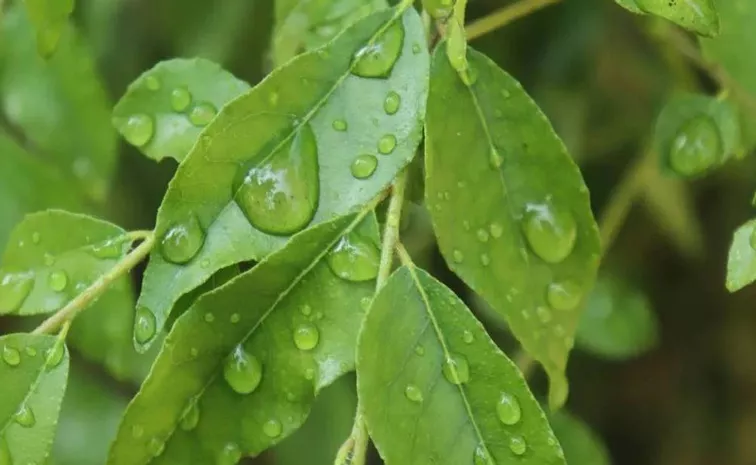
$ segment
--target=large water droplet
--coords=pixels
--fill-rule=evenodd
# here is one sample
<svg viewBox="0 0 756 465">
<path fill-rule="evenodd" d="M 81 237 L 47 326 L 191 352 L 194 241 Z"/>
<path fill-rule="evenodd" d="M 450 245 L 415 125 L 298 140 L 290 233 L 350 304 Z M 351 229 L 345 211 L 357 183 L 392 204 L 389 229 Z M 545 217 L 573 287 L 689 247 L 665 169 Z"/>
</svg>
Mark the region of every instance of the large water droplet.
<svg viewBox="0 0 756 465">
<path fill-rule="evenodd" d="M 526 212 L 523 227 L 526 238 L 531 248 L 540 258 L 549 263 L 558 263 L 564 260 L 572 251 L 576 242 L 577 226 L 574 218 L 569 212 L 558 209 L 548 204 L 529 204 L 526 208 Z"/>
<path fill-rule="evenodd" d="M 191 400 L 182 414 L 180 421 L 180 428 L 186 431 L 190 431 L 194 429 L 198 424 L 200 417 L 200 411 L 196 400 Z"/>
<path fill-rule="evenodd" d="M 65 353 L 65 346 L 62 342 L 58 341 L 51 348 L 47 350 L 46 355 L 46 364 L 48 369 L 52 369 L 58 366 L 62 361 L 64 357 Z"/>
<path fill-rule="evenodd" d="M 317 345 L 319 341 L 319 332 L 316 326 L 310 323 L 302 323 L 295 329 L 293 338 L 296 346 L 299 350 L 306 351 L 314 349 Z"/>
<path fill-rule="evenodd" d="M 263 431 L 265 435 L 271 438 L 275 438 L 281 435 L 282 431 L 282 426 L 281 422 L 276 419 L 270 419 L 264 423 L 263 427 Z"/>
<path fill-rule="evenodd" d="M 232 389 L 239 394 L 248 394 L 254 391 L 260 383 L 262 378 L 262 363 L 253 355 L 247 353 L 241 345 L 238 345 L 227 359 L 224 365 L 224 378 Z"/>
<path fill-rule="evenodd" d="M 423 402 L 424 398 L 423 397 L 423 393 L 418 386 L 410 384 L 405 387 L 405 395 L 410 401 L 418 403 Z"/>
<path fill-rule="evenodd" d="M 138 307 L 136 311 L 134 333 L 136 341 L 140 344 L 144 344 L 151 340 L 155 336 L 156 330 L 156 319 L 154 313 L 145 307 Z"/>
<path fill-rule="evenodd" d="M 163 454 L 165 447 L 165 442 L 157 438 L 153 437 L 148 443 L 147 447 L 149 452 L 153 457 L 157 457 Z"/>
<path fill-rule="evenodd" d="M 185 87 L 181 86 L 174 89 L 171 93 L 171 106 L 174 111 L 178 112 L 182 112 L 186 110 L 190 105 L 192 101 L 192 97 L 190 91 Z"/>
<path fill-rule="evenodd" d="M 12 347 L 5 345 L 2 351 L 2 358 L 4 362 L 10 366 L 14 367 L 19 365 L 21 360 L 20 354 L 18 350 Z"/>
<path fill-rule="evenodd" d="M 548 287 L 547 292 L 547 300 L 550 306 L 557 310 L 571 310 L 577 307 L 582 298 L 582 289 L 576 282 L 569 280 L 551 283 Z"/>
<path fill-rule="evenodd" d="M 54 270 L 49 274 L 48 279 L 48 284 L 50 288 L 54 291 L 59 292 L 63 291 L 67 285 L 68 281 L 67 274 L 62 270 Z"/>
<path fill-rule="evenodd" d="M 380 257 L 380 252 L 375 245 L 355 232 L 352 232 L 347 235 L 342 237 L 337 244 L 329 253 L 327 257 L 327 262 L 331 270 L 338 276 L 343 279 L 350 281 L 367 281 L 375 279 L 378 273 Z"/>
<path fill-rule="evenodd" d="M 217 109 L 210 103 L 206 102 L 202 102 L 193 107 L 189 115 L 189 119 L 192 124 L 199 127 L 205 126 L 211 122 L 217 113 Z"/>
<path fill-rule="evenodd" d="M 683 125 L 675 136 L 670 148 L 669 160 L 670 167 L 676 172 L 685 176 L 691 176 L 701 174 L 719 162 L 723 155 L 722 142 L 718 129 L 714 121 L 709 116 L 701 115 L 690 120 Z"/>
<path fill-rule="evenodd" d="M 13 463 L 8 444 L 4 437 L 0 435 L 0 465 L 13 465 Z"/>
<path fill-rule="evenodd" d="M 25 428 L 30 428 L 34 426 L 36 422 L 35 416 L 31 408 L 24 403 L 16 412 L 14 415 L 14 419 L 16 423 Z"/>
<path fill-rule="evenodd" d="M 233 443 L 227 443 L 224 447 L 218 454 L 216 458 L 216 465 L 235 465 L 241 460 L 242 456 L 241 450 L 237 444 Z"/>
<path fill-rule="evenodd" d="M 521 408 L 519 403 L 515 397 L 507 393 L 502 393 L 496 409 L 497 410 L 497 414 L 501 422 L 506 425 L 514 425 L 520 421 L 521 417 Z"/>
<path fill-rule="evenodd" d="M 131 144 L 138 147 L 141 147 L 145 145 L 152 139 L 154 132 L 154 122 L 151 116 L 144 114 L 135 114 L 120 122 L 119 128 L 125 139 Z"/>
<path fill-rule="evenodd" d="M 442 369 L 443 374 L 446 379 L 453 384 L 465 384 L 469 379 L 469 366 L 467 361 L 464 356 L 457 354 L 452 354 L 445 362 Z"/>
<path fill-rule="evenodd" d="M 161 252 L 163 256 L 167 261 L 178 264 L 183 264 L 188 262 L 197 255 L 204 243 L 205 238 L 205 234 L 196 216 L 191 213 L 186 220 L 181 222 L 175 223 L 164 235 L 161 241 Z"/>
<path fill-rule="evenodd" d="M 9 273 L 3 274 L 0 280 L 0 313 L 10 313 L 20 308 L 24 301 L 31 291 L 34 283 L 34 274 L 30 272 L 25 273 Z"/>
<path fill-rule="evenodd" d="M 319 193 L 318 156 L 315 135 L 309 125 L 303 125 L 295 136 L 264 161 L 253 160 L 242 169 L 234 184 L 234 199 L 253 226 L 267 233 L 278 235 L 289 235 L 302 229 L 311 221 L 317 208 Z"/>
<path fill-rule="evenodd" d="M 370 43 L 358 50 L 354 57 L 355 61 L 352 67 L 352 73 L 358 76 L 369 78 L 385 78 L 389 76 L 395 64 L 401 53 L 404 39 L 404 29 L 401 21 L 395 21 L 391 26 L 372 43 Z"/>
<path fill-rule="evenodd" d="M 376 156 L 369 154 L 364 154 L 355 158 L 352 163 L 350 169 L 353 176 L 359 179 L 365 179 L 371 176 L 376 171 L 378 161 Z"/>
<path fill-rule="evenodd" d="M 394 115 L 399 110 L 401 102 L 401 98 L 399 94 L 391 90 L 387 95 L 384 101 L 384 105 L 383 107 L 385 112 L 389 115 Z"/>
<path fill-rule="evenodd" d="M 397 141 L 396 137 L 392 134 L 389 134 L 382 136 L 378 143 L 378 151 L 382 154 L 387 155 L 393 152 L 396 147 Z"/>
<path fill-rule="evenodd" d="M 527 450 L 527 446 L 526 442 L 523 437 L 518 436 L 514 436 L 510 438 L 509 448 L 515 455 L 520 456 L 524 454 Z"/>
</svg>

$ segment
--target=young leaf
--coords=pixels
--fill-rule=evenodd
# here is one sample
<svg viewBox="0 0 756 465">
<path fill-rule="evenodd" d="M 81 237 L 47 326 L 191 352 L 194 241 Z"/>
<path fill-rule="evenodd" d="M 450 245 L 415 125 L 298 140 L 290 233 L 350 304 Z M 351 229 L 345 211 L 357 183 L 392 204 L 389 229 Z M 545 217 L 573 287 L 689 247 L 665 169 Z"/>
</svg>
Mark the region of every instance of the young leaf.
<svg viewBox="0 0 756 465">
<path fill-rule="evenodd" d="M 426 273 L 412 266 L 401 268 L 393 274 L 375 298 L 365 318 L 358 342 L 358 395 L 362 403 L 369 432 L 385 462 L 392 465 L 523 464 L 565 464 L 563 455 L 544 414 L 515 365 L 501 352 L 469 310 L 449 289 Z"/>
<path fill-rule="evenodd" d="M 273 35 L 273 45 L 272 56 L 274 66 L 279 66 L 302 52 L 312 50 L 324 44 L 354 21 L 371 13 L 388 7 L 386 0 L 276 0 L 275 5 L 275 29 Z"/>
<path fill-rule="evenodd" d="M 31 143 L 66 172 L 72 174 L 84 192 L 94 199 L 100 201 L 104 200 L 117 158 L 115 133 L 109 123 L 110 106 L 103 85 L 95 69 L 95 64 L 73 26 L 69 25 L 64 29 L 57 52 L 47 61 L 36 53 L 32 28 L 23 8 L 18 4 L 4 10 L 0 30 L 0 97 L 3 112 L 9 123 L 20 129 Z"/>
<path fill-rule="evenodd" d="M 621 6 L 637 14 L 642 14 L 646 13 L 667 19 L 691 31 L 703 36 L 713 37 L 719 34 L 720 29 L 719 16 L 712 0 L 614 0 Z"/>
<path fill-rule="evenodd" d="M 52 336 L 24 334 L 13 334 L 0 337 L 0 380 L 2 380 L 3 393 L 0 397 L 0 464 L 20 464 L 45 463 L 53 442 L 61 404 L 66 386 L 69 362 L 68 353 L 62 341 Z"/>
<path fill-rule="evenodd" d="M 68 18 L 74 10 L 74 0 L 24 0 L 30 19 L 36 30 L 36 38 L 38 51 L 41 55 L 46 57 L 52 54 L 55 50 L 68 21 Z"/>
<path fill-rule="evenodd" d="M 525 349 L 544 366 L 551 380 L 550 404 L 556 407 L 566 399 L 567 387 L 564 372 L 581 310 L 581 302 L 593 284 L 599 257 L 599 242 L 597 228 L 590 209 L 588 192 L 578 169 L 541 111 L 516 81 L 483 55 L 472 49 L 467 54 L 475 81 L 470 87 L 462 82 L 439 46 L 433 58 L 426 130 L 426 197 L 441 251 L 449 266 L 499 313 L 506 317 L 510 327 Z"/>
<path fill-rule="evenodd" d="M 738 228 L 734 233 L 728 256 L 726 286 L 730 292 L 735 292 L 750 284 L 756 280 L 756 219 L 747 222 Z"/>
<path fill-rule="evenodd" d="M 197 58 L 193 59 L 174 59 L 162 62 L 144 73 L 131 84 L 113 111 L 113 124 L 128 142 L 137 147 L 149 157 L 157 161 L 170 157 L 180 162 L 184 159 L 196 141 L 201 131 L 225 104 L 249 89 L 249 85 L 211 61 Z"/>
<path fill-rule="evenodd" d="M 184 463 L 235 463 L 244 455 L 254 456 L 286 437 L 303 423 L 317 392 L 354 367 L 354 356 L 358 327 L 375 286 L 372 280 L 377 275 L 377 225 L 372 214 L 363 222 L 364 212 L 324 223 L 295 236 L 286 247 L 220 288 L 201 297 L 175 324 L 146 381 L 128 409 L 110 453 L 109 464 Z"/>
<path fill-rule="evenodd" d="M 422 23 L 413 7 L 403 12 L 395 8 L 366 17 L 322 49 L 298 57 L 273 73 L 254 89 L 227 105 L 204 132 L 173 178 L 158 214 L 156 230 L 161 244 L 151 257 L 137 307 L 161 328 L 177 299 L 206 280 L 217 270 L 239 261 L 260 259 L 283 245 L 291 234 L 364 205 L 389 185 L 398 172 L 412 159 L 422 134 L 421 127 L 427 95 L 428 60 Z M 139 348 L 149 343 L 149 338 L 136 338 Z"/>
<path fill-rule="evenodd" d="M 741 142 L 740 122 L 738 112 L 730 102 L 703 95 L 689 94 L 681 94 L 674 97 L 668 101 L 658 116 L 654 136 L 654 145 L 661 158 L 664 167 L 681 176 L 688 177 L 699 176 L 719 166 L 733 156 L 741 157 L 744 153 Z"/>
<path fill-rule="evenodd" d="M 639 289 L 632 287 L 630 283 L 612 276 L 601 276 L 598 281 L 586 304 L 586 309 L 580 323 L 576 337 L 576 345 L 580 348 L 603 358 L 615 360 L 623 360 L 635 357 L 651 349 L 658 341 L 658 323 L 648 298 Z"/>
<path fill-rule="evenodd" d="M 0 314 L 30 315 L 53 312 L 61 308 L 102 274 L 111 268 L 130 249 L 131 241 L 122 229 L 109 223 L 86 216 L 58 210 L 29 214 L 12 232 L 0 263 Z"/>
<path fill-rule="evenodd" d="M 581 465 L 610 465 L 611 463 L 607 449 L 599 436 L 586 424 L 578 418 L 562 410 L 549 415 L 549 421 L 561 445 L 568 464 Z"/>
</svg>

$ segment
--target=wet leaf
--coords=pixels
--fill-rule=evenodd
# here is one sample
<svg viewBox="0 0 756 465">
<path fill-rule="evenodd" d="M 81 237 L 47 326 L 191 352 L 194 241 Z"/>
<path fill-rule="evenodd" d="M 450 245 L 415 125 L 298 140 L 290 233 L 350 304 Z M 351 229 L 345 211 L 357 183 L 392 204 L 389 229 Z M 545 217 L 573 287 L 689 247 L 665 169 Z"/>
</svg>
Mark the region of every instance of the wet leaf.
<svg viewBox="0 0 756 465">
<path fill-rule="evenodd" d="M 472 86 L 465 85 L 449 64 L 441 47 L 434 53 L 426 129 L 426 197 L 441 251 L 451 269 L 508 321 L 510 328 L 526 350 L 544 366 L 551 379 L 550 405 L 560 406 L 568 394 L 564 372 L 584 299 L 593 284 L 599 259 L 599 243 L 597 229 L 590 207 L 588 193 L 578 169 L 541 111 L 515 80 L 482 54 L 471 50 L 468 55 L 472 75 L 477 76 Z"/>
<path fill-rule="evenodd" d="M 67 382 L 69 360 L 67 351 L 63 343 L 52 336 L 24 334 L 12 334 L 0 337 L 0 380 L 2 380 L 3 394 L 0 398 L 0 456 L 7 464 L 22 464 L 45 463 L 53 443 L 60 409 Z"/>
<path fill-rule="evenodd" d="M 611 463 L 607 449 L 600 437 L 586 424 L 580 419 L 565 411 L 563 410 L 549 414 L 549 421 L 561 445 L 568 464 L 581 465 L 610 465 Z"/>
<path fill-rule="evenodd" d="M 138 306 L 142 312 L 154 316 L 158 328 L 162 327 L 177 298 L 204 282 L 218 269 L 246 260 L 257 260 L 282 246 L 292 233 L 350 211 L 368 202 L 386 188 L 401 168 L 411 161 L 420 139 L 427 92 L 428 55 L 424 48 L 424 31 L 418 14 L 411 8 L 402 14 L 394 8 L 365 18 L 322 49 L 300 56 L 277 70 L 256 87 L 224 108 L 206 129 L 173 178 L 159 212 L 156 229 L 161 244 L 151 256 Z M 377 162 L 371 172 L 369 165 L 358 163 L 353 175 L 354 160 L 365 154 Z M 384 110 L 387 99 L 398 99 L 397 107 Z M 353 59 L 361 49 L 365 59 Z M 136 339 L 141 348 L 150 341 Z M 367 45 L 380 40 L 381 47 Z"/>
<path fill-rule="evenodd" d="M 36 35 L 37 47 L 40 54 L 45 57 L 51 55 L 55 50 L 63 32 L 67 25 L 69 17 L 74 9 L 74 0 L 23 0 L 27 9 L 29 17 L 36 31 Z"/>
<path fill-rule="evenodd" d="M 691 31 L 703 36 L 713 37 L 719 34 L 720 26 L 718 10 L 714 5 L 713 0 L 614 0 L 621 6 L 637 14 L 649 14 L 661 17 L 671 21 Z"/>
<path fill-rule="evenodd" d="M 750 220 L 738 228 L 734 233 L 728 256 L 726 287 L 731 292 L 737 291 L 750 284 L 756 280 L 756 237 L 756 220 Z"/>
<path fill-rule="evenodd" d="M 314 49 L 324 44 L 333 38 L 346 27 L 357 20 L 371 13 L 388 7 L 386 0 L 277 0 L 275 4 L 275 19 L 276 23 L 273 38 L 273 48 L 272 52 L 274 65 L 279 66 L 300 53 Z"/>
<path fill-rule="evenodd" d="M 211 61 L 196 58 L 192 59 L 174 59 L 162 62 L 144 73 L 131 84 L 113 111 L 113 123 L 128 142 L 136 146 L 149 157 L 158 161 L 170 156 L 181 163 L 197 140 L 200 133 L 206 124 L 198 124 L 198 115 L 204 111 L 215 113 L 227 103 L 249 89 L 249 85 Z"/>
<path fill-rule="evenodd" d="M 413 267 L 400 267 L 379 292 L 365 318 L 358 342 L 358 390 L 370 434 L 384 460 L 391 465 L 502 464 L 565 464 L 562 452 L 539 405 L 530 392 L 519 370 L 497 347 L 469 310 L 449 289 L 426 273 Z"/>
<path fill-rule="evenodd" d="M 254 456 L 288 436 L 304 422 L 317 392 L 354 367 L 354 355 L 358 328 L 363 315 L 362 309 L 373 293 L 373 281 L 356 282 L 337 277 L 328 258 L 345 234 L 356 234 L 377 251 L 377 224 L 372 215 L 362 222 L 363 213 L 357 217 L 352 215 L 324 223 L 295 236 L 286 247 L 226 284 L 202 297 L 175 323 L 148 378 L 128 409 L 110 453 L 109 464 L 235 463 L 244 455 Z"/>
</svg>

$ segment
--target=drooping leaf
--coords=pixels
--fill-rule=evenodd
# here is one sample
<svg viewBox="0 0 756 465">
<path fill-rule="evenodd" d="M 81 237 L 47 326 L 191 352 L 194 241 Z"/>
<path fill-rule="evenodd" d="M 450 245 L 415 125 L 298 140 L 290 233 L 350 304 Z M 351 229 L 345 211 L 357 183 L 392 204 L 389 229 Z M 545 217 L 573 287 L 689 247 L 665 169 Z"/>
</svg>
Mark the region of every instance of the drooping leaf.
<svg viewBox="0 0 756 465">
<path fill-rule="evenodd" d="M 615 360 L 623 360 L 635 357 L 655 347 L 659 336 L 658 322 L 648 299 L 644 293 L 627 281 L 611 275 L 600 277 L 586 304 L 586 309 L 580 323 L 576 337 L 576 346 L 599 357 Z"/>
<path fill-rule="evenodd" d="M 718 13 L 719 4 L 716 8 L 713 0 L 614 0 L 621 6 L 636 14 L 650 14 L 664 18 L 700 35 L 709 37 L 718 36 L 720 29 L 720 23 Z"/>
<path fill-rule="evenodd" d="M 158 161 L 169 156 L 181 163 L 197 140 L 201 131 L 224 105 L 249 89 L 249 85 L 211 61 L 196 58 L 192 59 L 174 59 L 162 62 L 144 73 L 131 84 L 113 111 L 113 121 L 115 126 L 128 142 L 136 146 L 147 156 Z"/>
<path fill-rule="evenodd" d="M 738 228 L 734 233 L 728 256 L 726 286 L 730 292 L 735 292 L 750 284 L 756 280 L 756 219 L 747 222 Z"/>
<path fill-rule="evenodd" d="M 61 308 L 114 265 L 130 248 L 131 242 L 124 230 L 115 225 L 83 215 L 57 210 L 49 210 L 28 215 L 13 231 L 3 254 L 0 277 L 0 314 L 30 315 L 53 312 Z"/>
<path fill-rule="evenodd" d="M 273 36 L 273 45 L 272 56 L 274 66 L 279 66 L 300 53 L 314 49 L 324 44 L 351 23 L 371 13 L 388 7 L 386 0 L 276 0 L 275 5 L 275 28 Z"/>
<path fill-rule="evenodd" d="M 138 304 L 140 311 L 155 319 L 157 328 L 162 327 L 177 298 L 203 282 L 218 269 L 246 260 L 257 260 L 282 246 L 292 233 L 350 211 L 368 202 L 386 188 L 398 172 L 412 159 L 420 139 L 427 94 L 428 54 L 424 47 L 424 31 L 418 14 L 411 8 L 405 11 L 390 9 L 365 18 L 320 50 L 300 56 L 276 71 L 248 93 L 228 104 L 206 129 L 173 178 L 159 212 L 156 229 L 161 244 L 151 257 Z M 136 340 L 140 348 L 149 340 Z"/>
<path fill-rule="evenodd" d="M 467 86 L 458 77 L 439 46 L 433 58 L 426 130 L 426 201 L 432 216 L 441 251 L 451 269 L 508 321 L 510 327 L 525 349 L 544 366 L 551 380 L 550 403 L 554 406 L 561 405 L 568 394 L 564 372 L 584 299 L 593 284 L 599 259 L 599 243 L 597 229 L 590 207 L 588 193 L 579 171 L 543 114 L 518 83 L 482 54 L 470 49 L 468 60 L 476 78 L 473 85 Z"/>
<path fill-rule="evenodd" d="M 288 436 L 302 424 L 318 391 L 354 367 L 354 357 L 357 334 L 363 311 L 373 292 L 378 263 L 364 260 L 370 255 L 377 256 L 377 224 L 372 215 L 363 221 L 364 214 L 335 219 L 296 235 L 286 247 L 220 288 L 201 297 L 175 324 L 146 381 L 128 409 L 110 453 L 109 464 L 235 463 L 244 455 L 254 456 Z"/>
<path fill-rule="evenodd" d="M 2 383 L 3 392 L 0 398 L 0 458 L 4 464 L 20 464 L 45 463 L 53 443 L 59 412 L 66 386 L 69 362 L 68 353 L 62 341 L 52 336 L 24 334 L 12 334 L 0 337 L 0 379 Z"/>
<path fill-rule="evenodd" d="M 567 463 L 575 465 L 610 465 L 611 463 L 607 449 L 600 437 L 584 422 L 571 414 L 563 410 L 549 414 L 549 420 L 552 428 L 562 447 Z"/>
<path fill-rule="evenodd" d="M 51 55 L 55 50 L 66 26 L 68 22 L 68 18 L 74 10 L 75 0 L 24 0 L 28 13 L 30 19 L 36 31 L 36 35 L 37 47 L 40 54 L 45 57 Z"/>
<path fill-rule="evenodd" d="M 34 146 L 50 158 L 67 173 L 71 173 L 83 190 L 95 200 L 104 200 L 116 161 L 116 135 L 109 123 L 110 106 L 103 85 L 96 72 L 94 62 L 72 25 L 65 26 L 56 54 L 46 61 L 36 53 L 34 34 L 22 5 L 14 5 L 5 11 L 0 24 L 0 100 L 3 112 L 9 123 L 21 130 Z"/>
<path fill-rule="evenodd" d="M 564 457 L 544 414 L 516 366 L 501 352 L 469 310 L 450 290 L 423 271 L 413 267 L 401 267 L 395 272 L 375 298 L 365 318 L 358 342 L 358 390 L 369 432 L 385 462 L 392 465 L 511 464 L 565 464 Z"/>
<path fill-rule="evenodd" d="M 675 96 L 667 102 L 657 118 L 654 134 L 654 146 L 660 156 L 662 165 L 668 170 L 680 176 L 689 177 L 699 176 L 719 166 L 732 157 L 742 157 L 744 153 L 741 142 L 740 119 L 736 109 L 730 102 L 703 95 L 689 94 L 681 94 Z"/>
</svg>

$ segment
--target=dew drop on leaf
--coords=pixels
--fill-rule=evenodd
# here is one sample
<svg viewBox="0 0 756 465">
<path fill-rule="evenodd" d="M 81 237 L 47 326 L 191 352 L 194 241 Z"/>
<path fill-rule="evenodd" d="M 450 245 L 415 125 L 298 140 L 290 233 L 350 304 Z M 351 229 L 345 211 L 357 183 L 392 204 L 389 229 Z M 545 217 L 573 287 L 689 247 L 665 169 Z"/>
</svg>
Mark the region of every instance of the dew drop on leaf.
<svg viewBox="0 0 756 465">
<path fill-rule="evenodd" d="M 30 346 L 27 346 L 25 349 L 25 353 L 30 357 L 34 357 L 37 355 L 37 351 L 34 347 Z"/>
<path fill-rule="evenodd" d="M 397 141 L 396 137 L 392 134 L 388 134 L 383 136 L 382 136 L 378 143 L 378 151 L 382 154 L 387 155 L 392 153 L 396 147 Z"/>
<path fill-rule="evenodd" d="M 399 94 L 391 90 L 387 95 L 384 101 L 384 105 L 383 107 L 385 112 L 389 115 L 394 115 L 399 110 L 401 102 L 401 98 Z"/>
<path fill-rule="evenodd" d="M 515 397 L 507 393 L 502 393 L 496 408 L 498 417 L 501 422 L 506 425 L 515 425 L 521 420 L 521 408 L 519 403 Z"/>
<path fill-rule="evenodd" d="M 524 454 L 527 450 L 527 445 L 525 441 L 522 437 L 518 436 L 514 436 L 510 438 L 509 447 L 513 454 L 520 456 Z"/>
<path fill-rule="evenodd" d="M 405 395 L 407 399 L 413 402 L 418 403 L 423 402 L 424 398 L 422 392 L 418 386 L 412 384 L 408 384 L 405 389 Z"/>
<path fill-rule="evenodd" d="M 41 238 L 40 233 L 35 231 L 35 232 L 32 233 L 32 242 L 35 244 L 39 244 L 41 240 Z"/>
<path fill-rule="evenodd" d="M 552 320 L 552 316 L 551 312 L 547 307 L 543 306 L 536 308 L 536 314 L 539 320 L 544 324 L 548 323 Z"/>
<path fill-rule="evenodd" d="M 489 233 L 484 229 L 478 229 L 477 233 L 476 231 L 476 236 L 479 241 L 483 243 L 487 242 L 489 239 Z"/>
<path fill-rule="evenodd" d="M 471 331 L 467 330 L 466 329 L 463 333 L 463 341 L 467 344 L 471 344 L 473 341 L 474 343 L 474 337 Z"/>
<path fill-rule="evenodd" d="M 456 354 L 452 354 L 444 363 L 442 370 L 444 377 L 450 382 L 457 385 L 466 383 L 469 379 L 469 366 L 467 361 L 462 355 Z"/>
<path fill-rule="evenodd" d="M 190 106 L 192 101 L 192 97 L 190 91 L 185 87 L 181 86 L 176 88 L 172 90 L 170 99 L 172 109 L 176 112 L 183 112 Z"/>
<path fill-rule="evenodd" d="M 198 127 L 203 127 L 210 123 L 217 114 L 217 110 L 211 103 L 205 102 L 201 102 L 193 107 L 189 115 L 189 119 L 192 124 Z"/>
<path fill-rule="evenodd" d="M 356 157 L 353 161 L 350 168 L 351 174 L 358 179 L 365 179 L 371 176 L 375 171 L 377 167 L 378 161 L 374 155 L 368 154 L 364 154 Z"/>
<path fill-rule="evenodd" d="M 239 344 L 227 359 L 224 365 L 224 377 L 226 381 L 233 390 L 240 394 L 248 394 L 254 391 L 260 384 L 262 377 L 262 365 L 256 357 L 246 352 L 243 347 Z"/>
<path fill-rule="evenodd" d="M 239 313 L 234 313 L 230 316 L 229 321 L 233 324 L 235 324 L 239 322 L 241 318 Z"/>
<path fill-rule="evenodd" d="M 131 429 L 132 437 L 136 439 L 143 437 L 144 433 L 144 428 L 140 425 L 136 424 L 138 425 L 133 425 Z"/>
<path fill-rule="evenodd" d="M 312 309 L 310 305 L 306 304 L 304 304 L 301 308 L 301 312 L 304 316 L 308 316 L 312 313 Z"/>
<path fill-rule="evenodd" d="M 276 235 L 289 235 L 301 230 L 312 220 L 318 204 L 319 186 L 317 147 L 315 136 L 309 125 L 303 125 L 293 138 L 269 157 L 261 161 L 254 159 L 241 170 L 234 183 L 234 199 L 252 225 L 265 232 Z"/>
<path fill-rule="evenodd" d="M 480 255 L 480 261 L 483 266 L 487 266 L 489 265 L 491 260 L 489 255 L 486 253 L 484 253 Z"/>
<path fill-rule="evenodd" d="M 317 345 L 319 341 L 319 331 L 316 326 L 310 323 L 302 323 L 295 329 L 293 338 L 296 346 L 299 350 L 306 351 L 314 349 Z"/>
<path fill-rule="evenodd" d="M 135 114 L 122 121 L 116 123 L 124 137 L 129 143 L 137 147 L 141 147 L 147 144 L 152 138 L 155 130 L 153 118 L 146 114 Z"/>
<path fill-rule="evenodd" d="M 216 458 L 216 465 L 236 465 L 240 461 L 242 457 L 242 453 L 238 445 L 234 443 L 227 443 L 224 447 L 218 454 Z"/>
<path fill-rule="evenodd" d="M 495 239 L 497 239 L 501 237 L 503 233 L 503 229 L 501 225 L 495 222 L 490 224 L 489 229 L 491 236 Z"/>
<path fill-rule="evenodd" d="M 670 147 L 669 160 L 670 167 L 676 172 L 685 176 L 692 176 L 702 173 L 720 161 L 722 154 L 722 143 L 720 134 L 714 121 L 709 116 L 701 115 L 690 120 L 684 124 L 675 136 Z"/>
<path fill-rule="evenodd" d="M 347 235 L 342 237 L 332 250 L 328 253 L 327 262 L 330 268 L 336 276 L 346 280 L 359 282 L 373 280 L 377 277 L 380 258 L 380 252 L 376 246 L 359 235 L 359 234 L 352 232 Z"/>
<path fill-rule="evenodd" d="M 198 425 L 200 417 L 200 411 L 196 400 L 192 400 L 182 414 L 180 421 L 180 427 L 185 431 L 190 431 L 194 429 Z"/>
<path fill-rule="evenodd" d="M 571 310 L 577 307 L 582 298 L 582 290 L 576 282 L 569 280 L 551 283 L 548 287 L 547 292 L 547 300 L 550 306 L 556 310 Z"/>
<path fill-rule="evenodd" d="M 454 262 L 458 263 L 462 263 L 464 260 L 464 255 L 460 250 L 456 249 L 452 252 Z"/>
<path fill-rule="evenodd" d="M 4 437 L 0 435 L 0 465 L 13 465 L 13 463 L 8 444 Z"/>
<path fill-rule="evenodd" d="M 404 28 L 401 21 L 396 21 L 390 26 L 372 43 L 366 45 L 356 52 L 355 57 L 355 61 L 352 67 L 352 73 L 360 77 L 373 78 L 387 78 L 390 74 L 401 53 L 404 37 Z"/>
<path fill-rule="evenodd" d="M 304 375 L 305 379 L 309 380 L 313 380 L 315 376 L 315 372 L 314 368 L 307 368 L 305 371 Z"/>
<path fill-rule="evenodd" d="M 423 346 L 419 345 L 417 345 L 414 350 L 415 354 L 419 356 L 423 356 L 425 354 L 425 350 Z"/>
<path fill-rule="evenodd" d="M 183 264 L 188 262 L 194 258 L 203 246 L 205 239 L 205 234 L 196 216 L 191 213 L 186 220 L 181 222 L 176 223 L 164 234 L 160 245 L 162 255 L 167 261 L 177 264 Z"/>
<path fill-rule="evenodd" d="M 161 85 L 159 78 L 151 75 L 146 77 L 145 81 L 147 89 L 151 90 L 152 91 L 156 91 L 160 89 Z"/>
<path fill-rule="evenodd" d="M 275 438 L 281 435 L 282 431 L 282 427 L 281 422 L 276 419 L 270 419 L 264 423 L 263 427 L 263 431 L 265 435 L 271 438 Z"/>
<path fill-rule="evenodd" d="M 68 283 L 68 277 L 64 270 L 54 270 L 49 274 L 48 279 L 48 285 L 53 291 L 60 292 L 64 290 Z"/>
<path fill-rule="evenodd" d="M 157 457 L 163 454 L 165 447 L 165 442 L 157 438 L 153 437 L 148 443 L 147 447 L 149 452 L 153 457 Z"/>
<path fill-rule="evenodd" d="M 19 351 L 17 349 L 7 346 L 3 346 L 2 354 L 2 358 L 4 362 L 8 365 L 12 367 L 19 366 L 21 359 Z"/>
<path fill-rule="evenodd" d="M 204 317 L 205 322 L 210 323 L 214 322 L 215 321 L 215 317 L 213 313 L 208 312 L 208 313 L 205 314 Z"/>
<path fill-rule="evenodd" d="M 46 352 L 46 364 L 48 369 L 52 369 L 56 367 L 60 364 L 63 359 L 65 352 L 65 345 L 61 342 L 57 342 Z"/>
<path fill-rule="evenodd" d="M 474 459 L 473 461 L 474 465 L 492 465 L 490 457 L 488 453 L 483 445 L 479 445 L 474 452 Z"/>
<path fill-rule="evenodd" d="M 523 225 L 524 233 L 531 248 L 537 256 L 549 263 L 559 263 L 569 256 L 573 249 L 576 241 L 577 229 L 574 217 L 568 212 L 559 210 L 548 204 L 529 204 L 526 208 L 525 218 Z"/>
<path fill-rule="evenodd" d="M 30 428 L 34 426 L 36 422 L 36 419 L 32 409 L 25 404 L 23 404 L 16 412 L 14 415 L 14 421 L 21 426 L 25 428 Z"/>
<path fill-rule="evenodd" d="M 2 275 L 0 282 L 0 313 L 8 313 L 17 310 L 22 304 L 32 289 L 34 281 L 34 275 L 31 271 L 24 273 L 9 273 Z"/>
<path fill-rule="evenodd" d="M 145 307 L 138 307 L 136 311 L 134 334 L 136 341 L 141 344 L 144 344 L 151 340 L 155 335 L 156 331 L 156 321 L 155 316 L 152 311 Z"/>
<path fill-rule="evenodd" d="M 372 303 L 372 299 L 371 298 L 366 296 L 361 298 L 360 303 L 362 310 L 367 311 Z"/>
<path fill-rule="evenodd" d="M 91 249 L 91 254 L 95 257 L 101 259 L 112 259 L 119 258 L 123 252 L 122 242 L 114 239 L 112 240 L 108 240 L 98 244 L 93 245 Z"/>
<path fill-rule="evenodd" d="M 332 125 L 333 129 L 339 132 L 344 132 L 348 129 L 348 125 L 346 121 L 342 119 L 337 119 L 333 121 Z"/>
</svg>

